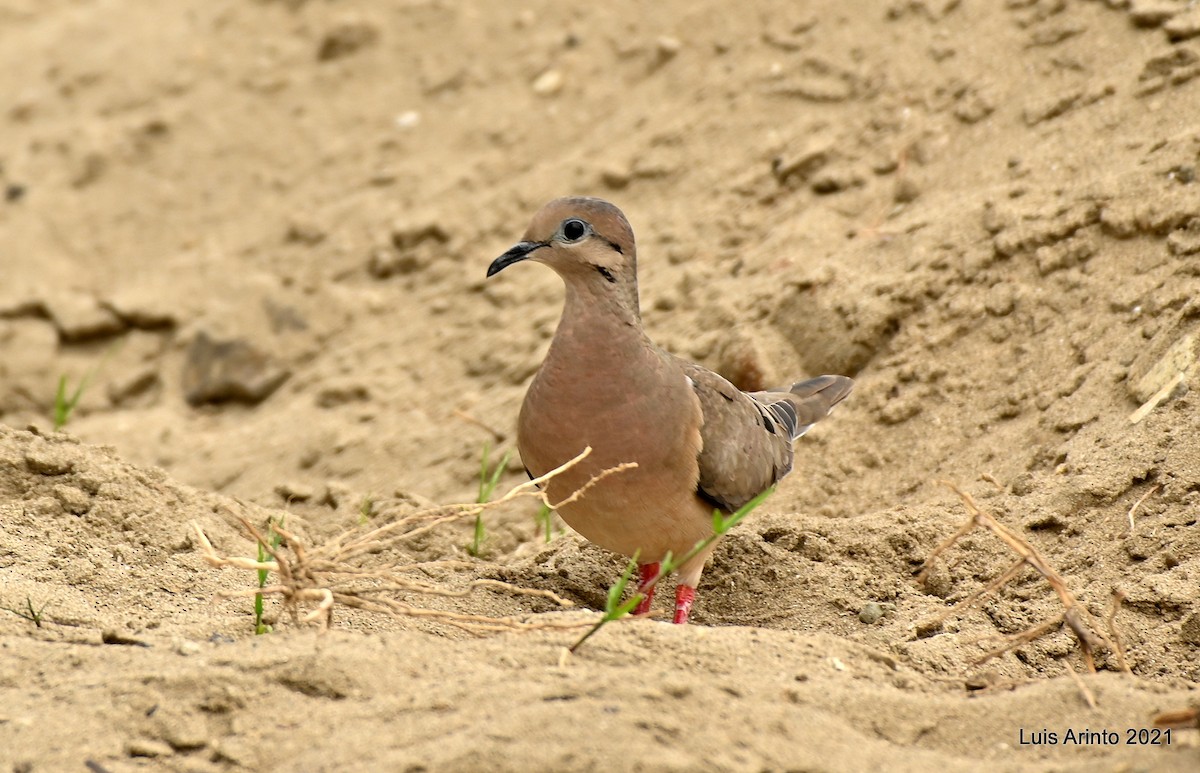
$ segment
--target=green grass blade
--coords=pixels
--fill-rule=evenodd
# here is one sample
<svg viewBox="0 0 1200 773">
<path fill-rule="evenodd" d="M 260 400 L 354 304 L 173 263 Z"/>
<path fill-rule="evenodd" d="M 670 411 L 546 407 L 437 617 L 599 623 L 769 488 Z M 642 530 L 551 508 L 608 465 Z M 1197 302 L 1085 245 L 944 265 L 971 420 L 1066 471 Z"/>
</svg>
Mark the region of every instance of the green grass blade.
<svg viewBox="0 0 1200 773">
<path fill-rule="evenodd" d="M 713 512 L 713 533 L 699 542 L 690 550 L 677 559 L 669 553 L 660 561 L 660 571 L 657 577 L 641 591 L 647 591 L 663 578 L 700 553 L 735 526 L 755 509 L 774 492 L 776 488 L 772 487 L 763 491 L 726 518 L 719 509 Z M 569 648 L 572 653 L 576 651 L 593 635 L 608 623 L 626 616 L 632 611 L 643 596 L 642 592 L 637 593 L 628 601 L 620 604 L 620 600 L 629 582 L 638 557 L 636 553 L 618 580 L 608 590 L 605 615 Z"/>
<path fill-rule="evenodd" d="M 553 511 L 548 504 L 543 502 L 535 518 L 536 522 L 544 528 L 545 542 L 548 543 L 552 541 L 553 533 Z"/>
<path fill-rule="evenodd" d="M 53 413 L 54 430 L 59 431 L 66 423 L 69 417 L 70 409 L 66 395 L 67 377 L 65 374 L 60 376 L 54 400 Z"/>
<path fill-rule="evenodd" d="M 486 482 L 488 475 L 488 467 L 490 452 L 490 443 L 485 442 L 482 449 L 477 502 L 481 504 L 486 502 L 485 493 Z"/>
<path fill-rule="evenodd" d="M 254 599 L 255 634 L 260 635 L 271 633 L 273 628 L 263 622 L 264 606 L 263 593 L 256 593 Z M 282 542 L 282 535 L 276 531 L 272 522 L 268 520 L 268 539 L 270 543 L 271 550 L 276 550 Z M 268 561 L 272 556 L 264 544 L 260 542 L 257 546 L 257 559 L 260 563 Z M 269 569 L 258 569 L 257 574 L 259 588 L 265 587 L 269 576 Z M 279 526 L 284 526 L 284 516 L 279 519 Z"/>
</svg>

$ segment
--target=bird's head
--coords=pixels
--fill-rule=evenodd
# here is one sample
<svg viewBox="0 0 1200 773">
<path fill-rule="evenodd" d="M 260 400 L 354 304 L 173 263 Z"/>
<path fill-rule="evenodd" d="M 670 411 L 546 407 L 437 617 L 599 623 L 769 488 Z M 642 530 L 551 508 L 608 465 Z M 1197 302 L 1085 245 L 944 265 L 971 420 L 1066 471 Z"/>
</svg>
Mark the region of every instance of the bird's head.
<svg viewBox="0 0 1200 773">
<path fill-rule="evenodd" d="M 491 277 L 513 264 L 526 260 L 542 263 L 556 271 L 571 289 L 614 299 L 628 305 L 637 313 L 636 251 L 633 232 L 624 214 L 615 205 L 597 198 L 567 197 L 553 200 L 542 207 L 534 217 L 522 240 L 492 262 L 486 276 Z"/>
</svg>

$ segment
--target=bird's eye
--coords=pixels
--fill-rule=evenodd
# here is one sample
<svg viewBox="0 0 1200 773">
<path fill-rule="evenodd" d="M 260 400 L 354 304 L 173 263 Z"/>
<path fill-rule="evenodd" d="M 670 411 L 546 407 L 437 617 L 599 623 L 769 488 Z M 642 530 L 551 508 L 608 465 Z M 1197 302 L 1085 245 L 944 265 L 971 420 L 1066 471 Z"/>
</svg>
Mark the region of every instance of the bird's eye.
<svg viewBox="0 0 1200 773">
<path fill-rule="evenodd" d="M 583 238 L 588 232 L 588 227 L 586 222 L 578 219 L 568 219 L 562 225 L 562 232 L 564 240 L 568 242 L 576 242 Z"/>
</svg>

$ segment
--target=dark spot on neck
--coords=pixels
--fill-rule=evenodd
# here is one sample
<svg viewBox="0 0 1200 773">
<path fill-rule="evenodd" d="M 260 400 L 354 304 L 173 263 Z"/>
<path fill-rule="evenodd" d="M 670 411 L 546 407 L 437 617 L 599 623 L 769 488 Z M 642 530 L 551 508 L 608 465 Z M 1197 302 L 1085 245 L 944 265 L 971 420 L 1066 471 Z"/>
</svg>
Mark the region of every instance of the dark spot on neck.
<svg viewBox="0 0 1200 773">
<path fill-rule="evenodd" d="M 599 274 L 609 283 L 616 283 L 617 281 L 616 277 L 605 267 L 597 265 L 595 267 Z"/>
<path fill-rule="evenodd" d="M 616 243 L 607 239 L 603 239 L 604 242 L 619 254 L 623 254 L 623 251 L 619 244 Z"/>
</svg>

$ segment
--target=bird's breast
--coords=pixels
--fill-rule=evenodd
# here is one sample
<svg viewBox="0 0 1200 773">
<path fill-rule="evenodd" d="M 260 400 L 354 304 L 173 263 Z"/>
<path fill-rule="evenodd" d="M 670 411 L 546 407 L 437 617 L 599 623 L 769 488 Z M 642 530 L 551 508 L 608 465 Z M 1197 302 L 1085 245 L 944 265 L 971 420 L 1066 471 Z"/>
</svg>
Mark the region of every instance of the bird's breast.
<svg viewBox="0 0 1200 773">
<path fill-rule="evenodd" d="M 589 446 L 592 450 L 588 458 L 552 480 L 545 489 L 552 503 L 561 502 L 602 472 L 624 463 L 635 463 L 637 467 L 609 475 L 589 489 L 582 498 L 558 510 L 570 525 L 594 542 L 627 554 L 644 542 L 654 542 L 654 535 L 678 530 L 675 520 L 688 518 L 687 539 L 691 540 L 691 520 L 696 517 L 692 502 L 699 473 L 698 462 L 701 418 L 699 404 L 682 370 L 658 351 L 642 347 L 640 353 L 607 363 L 594 357 L 585 372 L 550 355 L 535 377 L 525 397 L 518 423 L 518 445 L 524 465 L 537 477 L 565 464 Z"/>
</svg>

